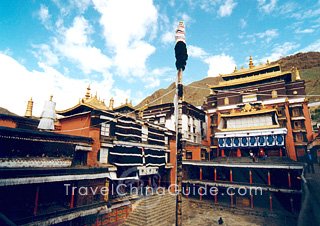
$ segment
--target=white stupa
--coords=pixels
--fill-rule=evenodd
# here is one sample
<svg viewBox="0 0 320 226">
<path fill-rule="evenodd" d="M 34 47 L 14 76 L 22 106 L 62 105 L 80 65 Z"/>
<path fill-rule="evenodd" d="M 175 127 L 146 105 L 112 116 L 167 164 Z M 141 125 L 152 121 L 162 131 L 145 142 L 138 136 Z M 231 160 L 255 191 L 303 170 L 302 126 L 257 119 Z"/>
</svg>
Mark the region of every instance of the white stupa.
<svg viewBox="0 0 320 226">
<path fill-rule="evenodd" d="M 50 100 L 45 102 L 44 108 L 42 114 L 41 113 L 41 118 L 38 127 L 38 129 L 43 130 L 54 130 L 54 122 L 56 118 L 55 108 L 56 104 L 56 103 L 52 101 L 53 96 L 50 96 Z"/>
</svg>

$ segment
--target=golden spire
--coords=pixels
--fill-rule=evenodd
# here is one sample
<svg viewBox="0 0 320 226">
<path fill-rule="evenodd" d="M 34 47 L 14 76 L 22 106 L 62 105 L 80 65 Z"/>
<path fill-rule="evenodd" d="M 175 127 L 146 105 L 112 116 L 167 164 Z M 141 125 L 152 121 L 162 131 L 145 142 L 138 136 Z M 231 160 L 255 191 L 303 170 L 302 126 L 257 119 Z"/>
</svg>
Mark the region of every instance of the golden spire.
<svg viewBox="0 0 320 226">
<path fill-rule="evenodd" d="M 252 56 L 250 56 L 249 61 L 249 69 L 252 69 L 254 66 Z"/>
<path fill-rule="evenodd" d="M 268 59 L 267 60 L 266 64 L 269 65 L 270 63 Z"/>
<path fill-rule="evenodd" d="M 48 100 L 52 101 L 53 99 L 53 95 L 50 95 L 50 99 Z"/>
<path fill-rule="evenodd" d="M 25 113 L 25 117 L 32 117 L 33 106 L 33 102 L 32 97 L 31 97 L 27 104 L 27 108 Z"/>
<path fill-rule="evenodd" d="M 300 74 L 298 68 L 295 68 L 296 81 L 297 80 L 301 80 Z"/>
<path fill-rule="evenodd" d="M 88 99 L 91 97 L 91 91 L 90 93 L 91 88 L 90 90 L 90 83 L 87 88 L 86 95 L 85 93 L 85 98 Z"/>
<path fill-rule="evenodd" d="M 112 96 L 109 102 L 109 109 L 112 110 L 113 110 L 114 106 L 114 100 Z"/>
<path fill-rule="evenodd" d="M 235 73 L 237 70 L 237 66 L 235 66 L 234 71 Z"/>
<path fill-rule="evenodd" d="M 128 105 L 128 98 L 126 98 L 125 101 L 125 105 Z"/>
</svg>

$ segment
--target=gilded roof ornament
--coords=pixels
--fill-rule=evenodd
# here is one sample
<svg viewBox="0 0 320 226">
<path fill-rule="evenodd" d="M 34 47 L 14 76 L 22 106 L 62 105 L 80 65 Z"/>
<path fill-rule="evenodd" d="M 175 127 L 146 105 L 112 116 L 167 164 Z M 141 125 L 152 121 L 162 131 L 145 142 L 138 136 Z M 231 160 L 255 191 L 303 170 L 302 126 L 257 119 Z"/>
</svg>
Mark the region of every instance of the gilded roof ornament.
<svg viewBox="0 0 320 226">
<path fill-rule="evenodd" d="M 237 72 L 237 66 L 235 66 L 234 71 L 235 72 Z"/>
<path fill-rule="evenodd" d="M 112 96 L 109 102 L 109 109 L 112 110 L 113 110 L 114 106 L 114 100 Z"/>
<path fill-rule="evenodd" d="M 255 68 L 254 67 L 252 56 L 250 56 L 249 61 L 249 69 Z"/>
<path fill-rule="evenodd" d="M 91 97 L 91 91 L 90 93 L 91 88 L 90 87 L 90 83 L 87 88 L 86 95 L 85 93 L 85 98 L 88 99 Z"/>
<path fill-rule="evenodd" d="M 32 117 L 33 106 L 33 102 L 32 97 L 31 97 L 27 104 L 27 108 L 25 113 L 25 117 Z"/>
<path fill-rule="evenodd" d="M 296 80 L 301 80 L 300 73 L 298 69 L 299 68 L 295 68 L 295 72 Z"/>
</svg>

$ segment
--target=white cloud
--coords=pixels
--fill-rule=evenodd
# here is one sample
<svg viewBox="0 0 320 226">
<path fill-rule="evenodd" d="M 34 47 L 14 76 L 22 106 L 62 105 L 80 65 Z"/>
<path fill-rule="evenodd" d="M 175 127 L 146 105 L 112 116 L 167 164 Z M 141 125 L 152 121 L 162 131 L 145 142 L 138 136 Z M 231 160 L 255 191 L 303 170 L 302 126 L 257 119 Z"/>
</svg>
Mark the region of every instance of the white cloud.
<svg viewBox="0 0 320 226">
<path fill-rule="evenodd" d="M 44 25 L 48 20 L 50 17 L 49 11 L 47 7 L 41 4 L 38 14 L 39 14 L 39 18 Z"/>
<path fill-rule="evenodd" d="M 101 94 L 101 99 L 109 99 L 111 96 L 113 81 L 106 79 L 100 82 L 96 82 L 92 81 L 69 78 L 65 76 L 58 71 L 51 67 L 42 63 L 39 63 L 40 71 L 34 70 L 30 71 L 10 56 L 4 54 L 0 54 L 0 74 L 7 75 L 3 78 L 3 82 L 8 85 L 2 87 L 0 90 L 0 94 L 2 97 L 7 96 L 11 98 L 0 98 L 0 106 L 20 115 L 24 115 L 28 99 L 33 98 L 34 102 L 34 115 L 39 116 L 43 108 L 44 102 L 49 99 L 50 95 L 54 95 L 54 100 L 57 104 L 56 110 L 60 110 L 65 109 L 73 106 L 78 103 L 78 99 L 84 97 L 87 85 L 91 82 L 91 87 L 93 91 L 97 91 L 100 96 Z"/>
<path fill-rule="evenodd" d="M 131 101 L 130 97 L 131 95 L 131 91 L 130 89 L 124 90 L 122 90 L 118 88 L 114 88 L 113 94 L 115 95 L 113 96 L 114 102 L 114 107 L 120 106 L 120 105 L 124 104 L 126 100 Z M 109 106 L 109 105 L 110 104 L 106 105 Z"/>
<path fill-rule="evenodd" d="M 299 51 L 300 52 L 305 52 L 316 51 L 320 51 L 320 39 L 318 39 L 318 40 L 312 43 Z"/>
<path fill-rule="evenodd" d="M 301 34 L 305 34 L 312 33 L 316 30 L 310 28 L 308 29 L 302 29 L 304 30 L 299 29 L 295 30 L 295 33 Z"/>
<path fill-rule="evenodd" d="M 265 32 L 257 33 L 256 36 L 261 39 L 266 39 L 264 40 L 268 43 L 274 38 L 278 36 L 279 34 L 277 30 L 278 29 L 271 29 L 267 30 Z"/>
<path fill-rule="evenodd" d="M 39 45 L 32 45 L 32 47 L 37 51 L 32 51 L 33 55 L 41 62 L 43 62 L 47 64 L 48 65 L 55 65 L 59 63 L 59 59 L 57 55 L 51 49 L 49 45 L 45 44 L 41 44 Z"/>
<path fill-rule="evenodd" d="M 241 20 L 240 18 L 240 23 L 239 21 L 240 27 L 241 29 L 245 28 L 247 25 L 247 21 L 246 20 L 242 18 Z"/>
<path fill-rule="evenodd" d="M 232 0 L 227 0 L 219 7 L 218 14 L 218 15 L 222 17 L 229 16 L 231 15 L 234 8 L 236 7 L 237 3 Z"/>
<path fill-rule="evenodd" d="M 188 48 L 188 53 L 189 57 L 202 58 L 206 57 L 208 54 L 201 48 L 196 46 L 190 45 L 186 48 Z"/>
<path fill-rule="evenodd" d="M 161 39 L 162 43 L 167 44 L 171 43 L 175 43 L 175 36 L 174 31 L 167 31 L 169 32 L 165 32 L 161 37 Z"/>
<path fill-rule="evenodd" d="M 245 39 L 245 42 L 242 44 L 246 44 L 255 43 L 257 38 L 262 40 L 264 42 L 269 43 L 275 38 L 279 35 L 278 30 L 276 29 L 269 29 L 265 31 L 253 34 L 246 35 L 244 34 L 239 35 L 240 40 L 241 39 Z"/>
<path fill-rule="evenodd" d="M 288 14 L 291 15 L 291 13 L 295 11 L 297 9 L 298 5 L 297 3 L 293 2 L 288 2 L 286 3 L 285 3 L 281 5 L 278 8 L 277 6 L 278 11 L 281 15 L 285 15 L 287 16 Z"/>
<path fill-rule="evenodd" d="M 176 72 L 173 68 L 167 67 L 163 67 L 161 68 L 156 68 L 151 71 L 148 75 L 143 78 L 144 83 L 146 84 L 145 87 L 145 88 L 150 89 L 160 86 L 160 81 L 173 82 L 175 79 Z"/>
<path fill-rule="evenodd" d="M 203 61 L 209 65 L 208 76 L 209 77 L 216 77 L 220 75 L 218 74 L 226 74 L 231 73 L 234 69 L 236 65 L 235 61 L 234 61 L 233 57 L 229 56 L 230 55 L 220 54 L 222 55 L 217 55 L 211 56 Z"/>
<path fill-rule="evenodd" d="M 158 14 L 157 9 L 151 0 L 135 1 L 126 1 L 122 0 L 112 1 L 108 1 L 94 0 L 94 8 L 101 14 L 100 23 L 104 29 L 103 33 L 108 47 L 110 47 L 115 53 L 115 66 L 117 66 L 120 73 L 124 76 L 130 75 L 141 76 L 146 72 L 146 61 L 155 51 L 155 47 L 144 40 L 156 33 Z"/>
<path fill-rule="evenodd" d="M 299 46 L 299 44 L 291 42 L 286 42 L 282 44 L 276 44 L 272 50 L 271 54 L 270 55 L 259 60 L 261 63 L 265 63 L 267 60 L 272 61 L 274 61 L 279 59 L 282 57 L 287 56 L 287 55 L 292 53 L 294 49 L 298 48 Z"/>
<path fill-rule="evenodd" d="M 292 18 L 293 17 L 297 19 L 302 20 L 309 18 L 318 17 L 320 16 L 320 8 L 316 8 L 318 9 L 311 9 L 301 12 L 297 12 L 292 14 Z"/>
<path fill-rule="evenodd" d="M 80 16 L 74 19 L 72 27 L 68 28 L 61 28 L 60 31 L 62 38 L 60 39 L 54 38 L 53 44 L 54 48 L 58 50 L 60 54 L 74 62 L 78 63 L 79 67 L 83 70 L 84 73 L 88 74 L 92 72 L 97 72 L 101 73 L 105 76 L 111 76 L 109 73 L 109 69 L 112 65 L 112 61 L 109 57 L 102 53 L 101 49 L 95 47 L 90 45 L 89 34 L 91 34 L 92 30 L 87 20 L 84 17 Z"/>
<path fill-rule="evenodd" d="M 268 14 L 272 12 L 275 8 L 277 3 L 277 0 L 258 0 L 258 6 L 259 10 L 264 12 Z"/>
</svg>

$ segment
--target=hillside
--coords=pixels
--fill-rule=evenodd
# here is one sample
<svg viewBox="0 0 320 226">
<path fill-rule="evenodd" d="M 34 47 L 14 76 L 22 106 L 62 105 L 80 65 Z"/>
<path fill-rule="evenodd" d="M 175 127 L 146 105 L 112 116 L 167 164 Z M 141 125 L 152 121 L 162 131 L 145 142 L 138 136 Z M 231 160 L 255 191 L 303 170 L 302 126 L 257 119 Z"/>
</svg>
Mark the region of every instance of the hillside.
<svg viewBox="0 0 320 226">
<path fill-rule="evenodd" d="M 17 115 L 4 108 L 0 107 L 0 114 L 12 115 L 16 115 L 15 116 Z"/>
<path fill-rule="evenodd" d="M 320 52 L 310 52 L 306 53 L 300 53 L 282 58 L 272 63 L 279 63 L 283 71 L 289 70 L 293 67 L 299 68 L 301 76 L 306 82 L 306 88 L 307 94 L 312 95 L 320 95 Z M 196 106 L 202 105 L 207 95 L 208 96 L 210 91 L 208 88 L 207 84 L 212 85 L 217 84 L 221 78 L 219 77 L 207 77 L 201 80 L 196 81 L 184 87 L 184 97 L 186 101 Z M 152 105 L 156 105 L 161 103 L 165 103 L 172 102 L 174 97 L 175 92 L 173 91 L 175 87 L 174 82 L 170 86 L 165 89 L 159 89 L 139 103 L 135 108 L 139 108 L 147 104 Z M 320 98 L 311 97 L 310 99 L 311 101 L 320 100 Z M 168 92 L 168 94 L 160 99 L 160 97 Z"/>
</svg>

